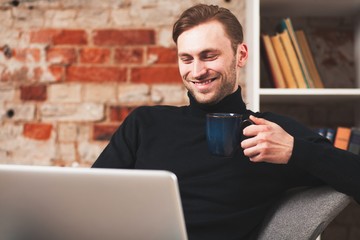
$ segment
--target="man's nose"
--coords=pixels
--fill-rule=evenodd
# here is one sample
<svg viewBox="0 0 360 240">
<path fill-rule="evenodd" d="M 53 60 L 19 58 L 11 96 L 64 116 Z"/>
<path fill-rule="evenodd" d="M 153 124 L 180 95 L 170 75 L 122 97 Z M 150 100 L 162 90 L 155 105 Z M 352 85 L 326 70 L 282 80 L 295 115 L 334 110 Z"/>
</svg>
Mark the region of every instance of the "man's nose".
<svg viewBox="0 0 360 240">
<path fill-rule="evenodd" d="M 202 77 L 206 72 L 206 67 L 204 62 L 199 60 L 197 60 L 193 62 L 193 70 L 192 74 L 194 79 L 198 79 L 202 78 Z"/>
</svg>

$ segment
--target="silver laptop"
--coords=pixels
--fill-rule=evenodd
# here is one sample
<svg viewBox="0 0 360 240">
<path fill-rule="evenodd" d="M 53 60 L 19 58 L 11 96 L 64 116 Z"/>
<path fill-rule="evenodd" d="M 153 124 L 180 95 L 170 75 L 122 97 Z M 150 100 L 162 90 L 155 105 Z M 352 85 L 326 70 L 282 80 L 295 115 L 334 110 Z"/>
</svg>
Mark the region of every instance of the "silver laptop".
<svg viewBox="0 0 360 240">
<path fill-rule="evenodd" d="M 0 240 L 7 240 L 129 240 L 183 240 L 187 239 L 186 231 L 176 176 L 172 173 L 166 171 L 150 170 L 88 169 L 4 165 L 0 165 Z"/>
</svg>

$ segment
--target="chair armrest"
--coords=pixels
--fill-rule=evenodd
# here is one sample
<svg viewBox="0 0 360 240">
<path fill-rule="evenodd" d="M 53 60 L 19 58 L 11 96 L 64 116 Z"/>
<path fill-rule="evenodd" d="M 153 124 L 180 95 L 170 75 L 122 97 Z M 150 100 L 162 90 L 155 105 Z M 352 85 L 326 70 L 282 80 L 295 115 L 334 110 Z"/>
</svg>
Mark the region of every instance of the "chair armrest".
<svg viewBox="0 0 360 240">
<path fill-rule="evenodd" d="M 322 187 L 302 188 L 292 190 L 286 193 L 280 200 L 270 211 L 264 221 L 259 233 L 258 240 L 275 239 L 279 240 L 292 239 L 304 239 L 315 240 L 324 230 L 328 225 L 350 202 L 350 197 L 342 193 L 336 191 L 332 188 L 327 186 L 320 186 Z"/>
</svg>

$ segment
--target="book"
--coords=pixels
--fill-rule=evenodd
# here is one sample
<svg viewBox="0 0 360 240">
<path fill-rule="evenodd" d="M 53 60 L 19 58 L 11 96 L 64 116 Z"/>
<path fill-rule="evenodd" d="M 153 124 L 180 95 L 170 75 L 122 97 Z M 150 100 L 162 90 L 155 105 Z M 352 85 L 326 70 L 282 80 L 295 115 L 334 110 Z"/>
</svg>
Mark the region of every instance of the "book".
<svg viewBox="0 0 360 240">
<path fill-rule="evenodd" d="M 334 146 L 340 149 L 347 150 L 348 150 L 348 146 L 350 138 L 351 132 L 351 128 L 345 127 L 337 127 L 336 132 L 336 133 L 334 141 Z"/>
<path fill-rule="evenodd" d="M 282 72 L 280 68 L 279 62 L 277 58 L 274 50 L 273 45 L 270 39 L 270 35 L 264 34 L 262 36 L 263 45 L 268 59 L 268 66 L 269 66 L 272 77 L 273 83 L 275 88 L 286 88 L 286 86 L 284 78 Z"/>
<path fill-rule="evenodd" d="M 355 154 L 360 155 L 360 128 L 353 127 L 352 129 L 351 127 L 351 133 L 348 147 L 348 151 L 349 151 Z"/>
<path fill-rule="evenodd" d="M 326 132 L 326 133 L 325 137 L 332 143 L 334 143 L 335 133 L 335 129 L 331 128 L 328 128 Z"/>
<path fill-rule="evenodd" d="M 297 38 L 290 18 L 284 18 L 286 19 L 282 19 L 281 24 L 280 22 L 282 31 L 287 31 L 291 42 L 295 52 L 299 65 L 302 75 L 302 76 L 301 80 L 305 82 L 306 88 L 314 88 L 313 80 L 312 79 L 310 75 L 307 67 L 305 63 L 303 55 L 299 46 Z"/>
<path fill-rule="evenodd" d="M 316 131 L 320 136 L 325 137 L 326 137 L 326 135 L 327 129 L 325 128 L 319 128 L 315 129 L 315 133 Z"/>
<path fill-rule="evenodd" d="M 290 64 L 291 68 L 296 80 L 298 88 L 307 88 L 307 85 L 304 78 L 300 65 L 299 61 L 292 43 L 288 32 L 286 28 L 280 33 L 278 33 L 280 37 L 281 41 L 283 45 Z"/>
<path fill-rule="evenodd" d="M 324 85 L 317 68 L 309 43 L 304 31 L 302 30 L 296 30 L 295 33 L 298 40 L 299 46 L 304 57 L 304 60 L 307 67 L 309 71 L 309 73 L 314 83 L 314 87 L 317 88 L 324 88 Z"/>
<path fill-rule="evenodd" d="M 332 128 L 322 127 L 320 128 L 316 128 L 313 130 L 321 136 L 328 139 L 332 144 L 334 141 L 335 131 L 336 130 Z"/>
<path fill-rule="evenodd" d="M 280 36 L 281 35 L 277 34 L 269 37 L 272 43 L 277 58 L 285 81 L 286 83 L 287 88 L 297 88 L 297 84 L 287 56 L 283 45 L 281 41 Z"/>
</svg>

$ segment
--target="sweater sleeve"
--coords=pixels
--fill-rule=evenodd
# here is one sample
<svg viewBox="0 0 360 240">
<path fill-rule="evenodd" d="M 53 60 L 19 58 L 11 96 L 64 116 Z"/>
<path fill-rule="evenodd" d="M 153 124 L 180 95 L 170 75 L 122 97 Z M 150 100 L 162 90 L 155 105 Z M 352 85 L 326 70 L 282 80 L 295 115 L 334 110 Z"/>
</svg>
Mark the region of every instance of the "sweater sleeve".
<svg viewBox="0 0 360 240">
<path fill-rule="evenodd" d="M 294 146 L 292 155 L 288 164 L 301 168 L 325 182 L 333 187 L 337 190 L 351 196 L 360 204 L 360 156 L 347 151 L 336 148 L 330 144 L 315 142 L 300 138 L 294 137 Z"/>
<path fill-rule="evenodd" d="M 121 125 L 115 132 L 111 138 L 108 144 L 92 166 L 94 168 L 125 168 L 129 169 L 134 168 L 135 163 L 136 159 L 136 154 L 138 143 L 138 123 L 137 125 L 135 110 L 125 120 Z"/>
<path fill-rule="evenodd" d="M 360 156 L 347 151 L 336 148 L 331 142 L 326 139 L 302 124 L 291 118 L 267 112 L 258 115 L 278 124 L 290 134 L 294 137 L 294 145 L 292 155 L 289 161 L 288 165 L 306 172 L 312 176 L 331 186 L 335 189 L 348 195 L 353 197 L 360 204 Z"/>
</svg>

